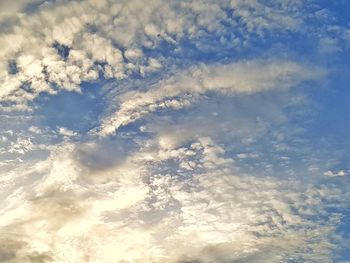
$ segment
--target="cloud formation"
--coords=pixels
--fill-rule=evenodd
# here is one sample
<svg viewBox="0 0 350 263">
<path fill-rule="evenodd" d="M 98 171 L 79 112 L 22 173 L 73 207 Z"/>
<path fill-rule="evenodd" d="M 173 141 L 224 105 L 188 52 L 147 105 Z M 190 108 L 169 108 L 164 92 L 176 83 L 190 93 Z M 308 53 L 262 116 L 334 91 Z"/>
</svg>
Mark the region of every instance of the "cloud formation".
<svg viewBox="0 0 350 263">
<path fill-rule="evenodd" d="M 323 174 L 326 176 L 332 177 L 336 177 L 341 176 L 339 177 L 349 176 L 350 172 L 349 174 L 349 171 L 344 170 L 340 170 L 338 171 L 328 171 Z"/>
<path fill-rule="evenodd" d="M 197 49 L 207 52 L 209 47 L 204 46 L 212 36 L 219 37 L 223 47 L 229 47 L 230 52 L 242 45 L 248 45 L 249 39 L 253 35 L 264 39 L 264 34 L 272 30 L 280 32 L 297 30 L 303 22 L 301 15 L 303 8 L 297 0 L 295 4 L 267 7 L 256 1 L 220 1 L 214 3 L 210 1 L 200 2 L 193 1 L 177 2 L 151 1 L 146 7 L 139 1 L 90 1 L 39 2 L 34 13 L 29 16 L 16 13 L 13 21 L 8 21 L 7 30 L 0 35 L 0 79 L 2 87 L 0 97 L 4 107 L 9 108 L 28 109 L 27 104 L 41 93 L 56 94 L 59 90 L 80 91 L 80 83 L 96 80 L 100 77 L 120 80 L 136 73 L 142 76 L 160 70 L 163 64 L 168 65 L 166 54 L 163 54 L 160 47 L 166 45 L 168 51 L 181 53 L 181 42 L 190 41 L 197 43 Z M 17 4 L 14 10 L 22 10 L 29 4 L 34 4 L 38 1 L 22 2 Z M 152 52 L 159 49 L 159 55 Z M 238 35 L 245 35 L 242 40 Z"/>
<path fill-rule="evenodd" d="M 213 262 L 258 262 L 291 260 L 295 258 L 302 261 L 329 262 L 338 237 L 333 233 L 339 221 L 338 215 L 327 212 L 327 206 L 341 200 L 332 200 L 337 194 L 335 189 L 302 184 L 301 182 L 281 181 L 274 178 L 261 178 L 257 175 L 241 175 L 235 168 L 233 159 L 225 157 L 225 151 L 208 137 L 204 137 L 176 148 L 155 139 L 141 151 L 131 155 L 124 162 L 103 170 L 90 169 L 77 160 L 77 152 L 69 145 L 59 147 L 49 158 L 26 172 L 27 177 L 38 178 L 30 184 L 24 185 L 6 198 L 2 206 L 3 215 L 0 220 L 2 236 L 9 238 L 8 244 L 19 242 L 20 246 L 2 253 L 2 257 L 19 262 L 28 258 L 38 256 L 45 257 L 48 262 L 80 261 L 105 262 Z"/>
<path fill-rule="evenodd" d="M 270 61 L 254 60 L 222 65 L 199 66 L 191 69 L 189 73 L 185 72 L 180 72 L 173 76 L 168 80 L 162 81 L 157 85 L 144 92 L 132 92 L 124 94 L 121 101 L 119 110 L 112 116 L 103 121 L 99 134 L 103 136 L 112 134 L 120 127 L 136 120 L 152 112 L 163 109 L 180 109 L 191 105 L 202 95 L 209 92 L 217 92 L 230 95 L 249 94 L 276 89 L 287 89 L 305 81 L 316 80 L 321 79 L 325 72 L 320 69 L 313 69 L 303 66 L 291 61 L 275 60 Z"/>
<path fill-rule="evenodd" d="M 349 69 L 344 59 L 349 48 L 349 28 L 334 12 L 331 4 L 326 9 L 320 1 L 280 0 L 161 1 L 119 0 L 27 0 L 13 1 L 3 0 L 0 6 L 0 263 L 35 262 L 153 263 L 306 262 L 325 263 L 346 261 L 349 248 L 349 232 L 346 228 L 349 212 L 349 171 L 346 163 L 348 139 L 336 132 L 331 139 L 315 117 L 321 112 L 319 103 L 324 103 L 326 109 L 334 108 L 337 116 L 346 111 L 331 99 L 347 98 L 348 93 L 338 93 L 342 86 L 341 73 Z M 335 116 L 331 111 L 324 120 L 333 127 Z"/>
</svg>

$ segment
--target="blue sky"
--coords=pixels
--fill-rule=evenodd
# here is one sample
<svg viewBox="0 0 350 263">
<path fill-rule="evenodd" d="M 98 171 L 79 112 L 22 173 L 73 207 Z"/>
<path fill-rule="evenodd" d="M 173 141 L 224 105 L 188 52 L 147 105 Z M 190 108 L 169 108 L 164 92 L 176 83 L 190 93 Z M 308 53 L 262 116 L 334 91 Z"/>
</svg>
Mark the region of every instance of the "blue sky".
<svg viewBox="0 0 350 263">
<path fill-rule="evenodd" d="M 350 263 L 350 193 L 349 138 L 350 122 L 349 90 L 350 76 L 350 5 L 349 1 L 311 0 L 216 0 L 156 1 L 125 0 L 26 0 L 12 1 L 2 0 L 0 7 L 0 262 L 13 263 L 21 262 L 172 263 L 285 262 Z"/>
</svg>

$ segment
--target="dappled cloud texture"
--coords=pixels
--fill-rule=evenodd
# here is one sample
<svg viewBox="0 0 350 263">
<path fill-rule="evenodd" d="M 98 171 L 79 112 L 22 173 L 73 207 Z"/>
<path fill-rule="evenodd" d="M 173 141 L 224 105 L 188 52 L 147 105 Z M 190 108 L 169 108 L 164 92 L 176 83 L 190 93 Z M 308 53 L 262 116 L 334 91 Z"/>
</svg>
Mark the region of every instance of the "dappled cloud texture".
<svg viewBox="0 0 350 263">
<path fill-rule="evenodd" d="M 345 163 L 348 140 L 328 140 L 320 125 L 312 130 L 311 125 L 321 107 L 316 101 L 331 85 L 334 72 L 347 72 L 347 66 L 341 63 L 350 48 L 350 32 L 348 27 L 318 1 L 280 0 L 217 0 L 152 1 L 130 0 L 2 0 L 0 6 L 0 263 L 81 263 L 182 263 L 349 262 L 344 251 L 349 249 L 349 236 L 344 229 L 348 218 L 350 192 L 349 166 Z"/>
</svg>

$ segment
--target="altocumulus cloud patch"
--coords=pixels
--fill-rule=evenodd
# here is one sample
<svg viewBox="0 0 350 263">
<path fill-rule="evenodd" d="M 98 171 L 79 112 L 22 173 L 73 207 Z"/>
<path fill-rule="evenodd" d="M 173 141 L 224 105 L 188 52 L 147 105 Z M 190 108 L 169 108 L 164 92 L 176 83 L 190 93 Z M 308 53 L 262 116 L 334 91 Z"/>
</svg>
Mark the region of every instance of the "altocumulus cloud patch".
<svg viewBox="0 0 350 263">
<path fill-rule="evenodd" d="M 12 263 L 23 262 L 169 263 L 288 262 L 349 262 L 349 163 L 348 147 L 350 142 L 347 132 L 350 114 L 344 102 L 348 95 L 350 30 L 344 10 L 350 7 L 346 2 L 336 4 L 325 1 L 277 0 L 162 1 L 116 0 L 49 1 L 22 0 L 14 2 L 5 0 L 0 5 L 0 229 L 0 262 Z"/>
</svg>

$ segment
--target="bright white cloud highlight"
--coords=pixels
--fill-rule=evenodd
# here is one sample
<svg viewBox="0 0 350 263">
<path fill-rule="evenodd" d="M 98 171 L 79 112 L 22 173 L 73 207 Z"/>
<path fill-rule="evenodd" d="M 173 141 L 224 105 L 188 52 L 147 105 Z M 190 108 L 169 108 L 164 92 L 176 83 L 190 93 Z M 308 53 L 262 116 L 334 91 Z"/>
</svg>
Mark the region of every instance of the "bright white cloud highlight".
<svg viewBox="0 0 350 263">
<path fill-rule="evenodd" d="M 74 147 L 68 145 L 57 148 L 50 158 L 27 171 L 25 176 L 33 178 L 31 183 L 24 184 L 4 200 L 0 219 L 2 243 L 14 244 L 14 248 L 7 248 L 8 259 L 22 261 L 35 256 L 45 257 L 53 262 L 81 261 L 106 262 L 186 262 L 197 259 L 201 262 L 242 260 L 248 262 L 280 261 L 297 256 L 306 261 L 329 262 L 333 245 L 329 236 L 337 225 L 338 217 L 326 213 L 327 197 L 334 198 L 334 190 L 326 187 L 320 188 L 289 181 L 279 181 L 274 178 L 261 178 L 257 175 L 236 174 L 234 160 L 225 157 L 225 150 L 216 144 L 207 136 L 186 146 L 173 148 L 162 140 L 153 140 L 141 151 L 131 155 L 121 163 L 100 171 L 86 166 L 78 161 Z M 173 167 L 168 166 L 167 162 L 172 162 Z M 5 252 L 1 250 L 1 256 L 5 257 Z"/>
</svg>

